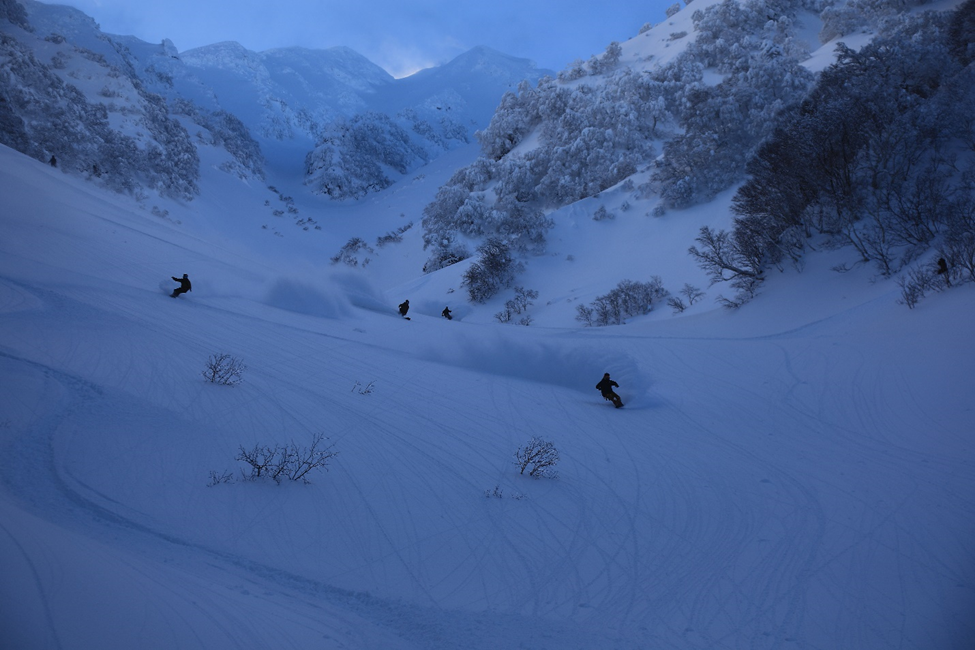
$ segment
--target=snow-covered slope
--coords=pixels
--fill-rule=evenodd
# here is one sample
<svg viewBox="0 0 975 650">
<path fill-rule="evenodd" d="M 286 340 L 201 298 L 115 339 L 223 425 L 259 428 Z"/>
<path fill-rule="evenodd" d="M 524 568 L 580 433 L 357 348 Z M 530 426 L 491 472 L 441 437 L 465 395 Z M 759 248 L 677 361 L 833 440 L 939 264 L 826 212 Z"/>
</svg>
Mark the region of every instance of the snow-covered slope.
<svg viewBox="0 0 975 650">
<path fill-rule="evenodd" d="M 224 236 L 201 216 L 211 208 L 198 202 L 153 216 L 126 200 L 2 147 L 0 243 L 0 498 L 4 579 L 0 588 L 0 633 L 7 648 L 199 648 L 264 646 L 308 648 L 719 648 L 752 647 L 963 648 L 972 637 L 973 458 L 970 371 L 975 358 L 969 327 L 975 312 L 970 284 L 910 311 L 897 304 L 893 282 L 868 283 L 868 269 L 840 276 L 828 270 L 843 254 L 818 257 L 801 273 L 772 280 L 763 299 L 736 313 L 712 306 L 619 328 L 507 327 L 473 322 L 439 274 L 383 285 L 328 270 L 316 239 L 342 241 L 341 226 L 301 237 Z M 339 455 L 309 485 L 239 482 L 209 486 L 210 472 L 239 474 L 239 447 L 308 442 L 317 432 L 326 434 Z M 363 206 L 377 230 L 393 229 L 433 191 L 420 183 Z M 552 442 L 560 453 L 559 478 L 533 480 L 519 474 L 512 457 L 533 435 Z M 240 386 L 206 384 L 200 374 L 209 354 L 235 354 L 248 365 Z M 563 245 L 608 260 L 629 253 L 582 230 Z M 620 383 L 626 408 L 615 411 L 591 387 L 606 370 Z M 165 294 L 184 271 L 194 280 L 194 291 L 175 301 Z M 378 252 L 375 263 L 410 254 L 417 237 Z M 591 282 L 606 284 L 617 277 L 605 264 L 586 264 Z M 402 297 L 418 297 L 408 322 L 393 313 Z M 687 257 L 678 249 L 656 251 L 668 264 Z M 235 207 L 233 185 L 212 199 Z M 437 316 L 444 303 L 456 309 L 453 322 Z"/>
<path fill-rule="evenodd" d="M 441 186 L 479 154 L 475 145 L 455 147 L 386 189 L 354 202 L 328 202 L 303 190 L 301 172 L 271 163 L 267 179 L 227 171 L 232 160 L 199 115 L 178 118 L 199 143 L 199 196 L 194 200 L 120 194 L 0 146 L 0 648 L 465 648 L 636 649 L 653 648 L 968 648 L 974 635 L 975 417 L 971 402 L 975 284 L 964 284 L 906 309 L 896 278 L 882 279 L 850 249 L 823 250 L 768 274 L 758 299 L 733 312 L 714 302 L 719 292 L 686 252 L 701 227 L 729 228 L 731 189 L 702 205 L 650 217 L 657 196 L 638 198 L 623 183 L 556 210 L 545 254 L 530 258 L 519 282 L 538 293 L 526 328 L 496 322 L 510 290 L 479 306 L 468 302 L 461 281 L 469 260 L 426 275 L 421 217 Z M 705 294 L 678 314 L 663 305 L 621 327 L 582 328 L 575 309 L 624 279 L 653 275 L 674 291 L 688 283 Z M 242 480 L 241 448 L 309 443 L 320 433 L 338 454 L 309 483 Z M 131 59 L 157 71 L 152 88 L 195 87 L 202 107 L 211 91 L 168 44 L 151 45 L 125 40 Z M 650 67 L 686 41 L 673 37 L 688 11 L 624 44 L 621 62 Z M 513 456 L 535 436 L 559 451 L 558 476 L 534 480 L 518 472 Z M 230 353 L 247 365 L 239 386 L 208 384 L 202 375 L 208 356 Z M 100 63 L 74 50 L 68 69 L 98 98 Z M 593 387 L 605 371 L 618 381 L 625 408 L 614 410 Z M 402 83 L 444 109 L 425 77 L 455 69 L 449 66 Z M 494 73 L 492 53 L 456 63 Z M 186 272 L 194 291 L 175 300 L 167 295 Z M 108 102 L 141 107 L 135 86 Z M 112 53 L 96 38 L 88 49 L 110 61 Z M 405 298 L 412 304 L 407 322 L 394 311 Z M 71 45 L 45 40 L 52 56 Z M 117 111 L 140 134 L 129 109 Z M 616 218 L 592 219 L 601 207 Z"/>
</svg>

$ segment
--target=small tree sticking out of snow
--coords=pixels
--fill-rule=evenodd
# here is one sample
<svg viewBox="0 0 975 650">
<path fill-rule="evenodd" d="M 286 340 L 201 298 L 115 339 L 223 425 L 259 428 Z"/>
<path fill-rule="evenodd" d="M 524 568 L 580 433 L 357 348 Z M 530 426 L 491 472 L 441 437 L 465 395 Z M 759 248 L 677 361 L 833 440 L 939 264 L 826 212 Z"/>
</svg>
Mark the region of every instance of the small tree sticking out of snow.
<svg viewBox="0 0 975 650">
<path fill-rule="evenodd" d="M 222 484 L 234 483 L 234 475 L 230 472 L 226 471 L 221 474 L 211 470 L 210 475 L 210 479 L 207 486 L 211 487 Z"/>
<path fill-rule="evenodd" d="M 514 316 L 521 314 L 534 304 L 533 302 L 539 295 L 536 290 L 528 289 L 527 290 L 522 287 L 515 287 L 515 297 L 505 302 L 505 307 L 502 311 L 495 314 L 495 318 L 502 323 L 506 323 L 511 322 Z M 527 315 L 518 321 L 523 325 L 529 325 L 532 319 Z"/>
<path fill-rule="evenodd" d="M 357 392 L 361 395 L 367 395 L 372 394 L 374 389 L 375 381 L 369 381 L 366 385 L 356 380 L 354 386 L 353 384 L 352 392 Z"/>
<path fill-rule="evenodd" d="M 552 442 L 543 440 L 533 436 L 525 447 L 519 448 L 515 455 L 516 463 L 522 475 L 529 468 L 529 475 L 534 478 L 546 477 L 551 478 L 557 478 L 557 473 L 550 469 L 559 461 L 559 454 Z"/>
<path fill-rule="evenodd" d="M 228 354 L 221 353 L 209 355 L 204 371 L 201 373 L 208 382 L 231 386 L 241 383 L 243 372 L 247 369 L 241 359 L 232 356 Z"/>
<path fill-rule="evenodd" d="M 257 444 L 251 450 L 241 446 L 236 459 L 250 465 L 250 473 L 243 476 L 245 480 L 257 480 L 267 477 L 279 484 L 284 480 L 301 481 L 306 484 L 310 482 L 306 476 L 314 469 L 327 469 L 327 462 L 338 453 L 330 446 L 324 446 L 323 443 L 327 438 L 321 433 L 315 435 L 308 447 L 300 448 L 293 442 L 288 445 L 277 445 L 273 447 Z M 211 473 L 212 484 L 215 473 Z"/>
<path fill-rule="evenodd" d="M 689 283 L 686 283 L 679 293 L 687 298 L 690 305 L 694 304 L 704 296 L 704 292 Z M 687 306 L 680 297 L 674 296 L 667 299 L 667 304 L 673 308 L 675 313 L 683 312 Z"/>
</svg>

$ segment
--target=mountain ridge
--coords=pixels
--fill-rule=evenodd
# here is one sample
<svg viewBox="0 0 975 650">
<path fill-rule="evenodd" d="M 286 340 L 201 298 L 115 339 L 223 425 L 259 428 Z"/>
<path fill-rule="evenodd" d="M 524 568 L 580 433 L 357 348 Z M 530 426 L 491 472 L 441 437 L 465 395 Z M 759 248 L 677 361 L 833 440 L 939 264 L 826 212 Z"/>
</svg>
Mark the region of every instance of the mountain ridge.
<svg viewBox="0 0 975 650">
<path fill-rule="evenodd" d="M 429 156 L 438 155 L 451 141 L 466 142 L 487 122 L 502 93 L 523 78 L 536 79 L 546 72 L 527 62 L 487 50 L 476 51 L 481 62 L 493 56 L 503 63 L 483 70 L 469 69 L 468 90 L 457 94 L 451 85 L 456 79 L 443 77 L 435 68 L 404 85 L 362 55 L 343 45 L 325 49 L 294 47 L 254 52 L 231 40 L 180 52 L 172 41 L 164 39 L 161 44 L 149 44 L 134 37 L 103 34 L 94 20 L 75 8 L 23 0 L 29 31 L 10 21 L 0 26 L 18 44 L 42 55 L 35 62 L 79 88 L 90 106 L 103 106 L 109 117 L 125 103 L 130 111 L 141 103 L 133 99 L 123 102 L 123 97 L 148 92 L 164 97 L 173 116 L 187 100 L 198 107 L 188 110 L 190 119 L 199 119 L 199 109 L 206 113 L 231 113 L 248 130 L 243 139 L 253 139 L 262 147 L 262 159 L 293 173 L 301 166 L 303 157 L 318 145 L 328 124 L 364 113 L 383 113 L 409 131 L 412 142 Z M 154 143 L 154 135 L 134 122 L 151 123 L 123 115 L 106 121 L 104 129 L 119 121 L 132 123 L 142 138 Z M 62 144 L 42 141 L 56 129 L 52 127 L 46 136 L 36 130 L 33 137 L 45 160 Z M 451 119 L 445 126 L 432 104 L 449 105 Z M 23 115 L 40 113 L 43 105 L 13 109 Z M 94 155 L 62 152 L 66 161 Z M 97 81 L 99 77 L 106 80 L 103 87 L 89 87 L 85 80 Z M 252 158 L 234 164 L 252 169 L 257 163 Z M 135 178 L 115 183 L 116 187 L 141 184 Z M 92 162 L 79 163 L 86 172 L 92 170 Z M 54 56 L 54 66 L 46 58 Z"/>
</svg>

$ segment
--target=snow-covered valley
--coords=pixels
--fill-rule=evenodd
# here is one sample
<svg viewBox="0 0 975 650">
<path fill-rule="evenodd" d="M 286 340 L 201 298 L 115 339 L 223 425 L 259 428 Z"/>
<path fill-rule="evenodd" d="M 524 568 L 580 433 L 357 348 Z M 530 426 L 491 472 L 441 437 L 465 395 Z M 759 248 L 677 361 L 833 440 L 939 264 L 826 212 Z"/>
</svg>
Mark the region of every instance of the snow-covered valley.
<svg viewBox="0 0 975 650">
<path fill-rule="evenodd" d="M 331 243 L 286 250 L 249 215 L 230 211 L 243 234 L 235 240 L 203 215 L 222 198 L 233 207 L 235 196 L 210 188 L 209 198 L 162 217 L 3 147 L 0 151 L 0 248 L 0 415 L 3 584 L 0 601 L 6 648 L 175 648 L 256 647 L 331 648 L 964 648 L 973 637 L 973 453 L 971 285 L 936 296 L 912 311 L 897 303 L 898 288 L 863 266 L 843 275 L 832 271 L 843 251 L 812 256 L 805 270 L 771 278 L 762 299 L 734 312 L 705 301 L 677 316 L 662 307 L 624 327 L 580 328 L 559 303 L 543 304 L 557 287 L 538 284 L 537 326 L 504 326 L 466 312 L 453 274 L 421 275 L 418 234 L 395 246 L 418 251 L 411 265 L 337 271 L 325 258 L 346 236 L 341 223 L 385 232 L 411 211 L 409 188 L 387 192 L 335 227 L 296 236 Z M 240 474 L 239 447 L 306 441 L 323 432 L 339 454 L 308 484 L 239 481 L 207 486 L 210 472 Z M 533 435 L 552 442 L 560 453 L 557 479 L 519 475 L 513 456 Z M 239 386 L 210 385 L 200 375 L 208 356 L 221 351 L 240 357 L 248 367 Z M 606 370 L 619 382 L 626 407 L 616 411 L 591 387 Z M 560 233 L 569 248 L 594 242 L 592 223 Z M 591 282 L 604 286 L 619 277 L 610 263 L 590 267 Z M 194 280 L 194 291 L 174 301 L 166 295 L 184 271 Z M 404 296 L 419 306 L 405 322 L 394 310 Z M 613 222 L 612 228 L 646 228 L 643 215 Z M 681 227 L 663 219 L 652 223 L 679 239 Z M 461 315 L 451 322 L 438 316 L 442 302 Z"/>
</svg>

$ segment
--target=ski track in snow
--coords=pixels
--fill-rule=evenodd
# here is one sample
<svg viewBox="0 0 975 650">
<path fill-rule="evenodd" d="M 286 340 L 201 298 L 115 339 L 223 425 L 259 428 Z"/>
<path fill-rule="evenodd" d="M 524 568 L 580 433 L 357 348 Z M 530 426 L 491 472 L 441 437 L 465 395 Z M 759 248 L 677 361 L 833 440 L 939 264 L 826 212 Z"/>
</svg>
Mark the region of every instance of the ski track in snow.
<svg viewBox="0 0 975 650">
<path fill-rule="evenodd" d="M 846 303 L 809 292 L 824 307 L 780 315 L 780 291 L 736 313 L 634 323 L 621 328 L 520 328 L 441 319 L 421 311 L 405 323 L 367 285 L 289 274 L 69 187 L 45 193 L 51 170 L 10 165 L 23 183 L 2 182 L 11 210 L 0 221 L 0 547 L 6 578 L 0 586 L 0 638 L 19 648 L 651 648 L 788 649 L 967 648 L 975 634 L 970 615 L 975 609 L 975 472 L 971 441 L 972 303 L 969 287 L 946 293 L 910 312 L 872 289 Z M 340 454 L 310 485 L 206 484 L 209 471 L 239 471 L 238 447 L 304 441 L 321 431 Z M 519 476 L 512 455 L 534 435 L 553 441 L 561 455 L 557 480 Z M 200 375 L 208 354 L 238 354 L 248 366 L 242 384 L 232 388 L 210 385 Z M 606 369 L 619 381 L 626 408 L 615 410 L 592 387 Z M 188 266 L 195 291 L 174 301 L 157 289 Z"/>
<path fill-rule="evenodd" d="M 305 373 L 301 367 L 317 365 L 296 352 L 314 344 L 329 365 L 361 366 L 359 372 L 379 372 L 343 339 L 300 327 L 273 341 L 247 318 L 187 301 L 161 322 L 121 303 L 103 309 L 62 296 L 6 285 L 5 314 L 37 314 L 39 329 L 52 305 L 77 326 L 75 343 L 45 351 L 63 370 L 3 353 L 3 363 L 44 383 L 29 440 L 20 438 L 4 465 L 5 488 L 49 520 L 105 543 L 122 536 L 124 548 L 168 547 L 188 567 L 204 559 L 221 573 L 228 564 L 309 605 L 328 603 L 330 617 L 362 617 L 418 646 L 454 647 L 439 635 L 455 637 L 470 618 L 495 636 L 521 616 L 560 647 L 597 647 L 603 642 L 578 636 L 577 626 L 619 630 L 622 646 L 638 647 L 644 640 L 685 647 L 774 648 L 807 634 L 825 600 L 815 593 L 824 590 L 842 603 L 850 620 L 881 618 L 887 629 L 874 631 L 884 642 L 911 637 L 908 613 L 919 578 L 928 572 L 963 582 L 952 567 L 935 562 L 922 535 L 900 517 L 922 489 L 938 491 L 940 484 L 917 469 L 917 450 L 900 447 L 882 435 L 897 401 L 887 390 L 908 383 L 897 395 L 911 395 L 908 378 L 872 369 L 852 350 L 844 367 L 854 370 L 839 383 L 829 358 L 794 350 L 780 339 L 734 343 L 705 340 L 652 346 L 655 374 L 672 378 L 668 393 L 689 400 L 691 383 L 704 379 L 712 391 L 680 406 L 663 397 L 648 411 L 616 410 L 553 384 L 475 375 L 473 386 L 430 391 L 430 364 L 407 354 L 396 360 L 398 370 L 382 381 L 386 396 L 354 394 L 328 404 L 338 422 L 365 422 L 370 435 L 360 451 L 374 466 L 398 466 L 390 477 L 348 472 L 318 479 L 327 491 L 331 482 L 344 482 L 357 504 L 334 515 L 359 519 L 353 544 L 376 549 L 368 563 L 347 566 L 345 575 L 401 586 L 385 600 L 327 586 L 329 573 L 299 578 L 293 561 L 261 563 L 259 547 L 234 552 L 191 540 L 113 487 L 88 484 L 88 468 L 67 461 L 79 434 L 110 418 L 131 420 L 133 431 L 155 410 L 185 412 L 188 426 L 243 427 L 243 418 L 259 418 L 252 428 L 266 430 L 313 426 L 295 415 L 324 397 L 297 377 L 336 382 L 328 367 Z M 201 329 L 201 308 L 226 338 L 246 347 L 265 346 L 270 363 L 251 378 L 269 405 L 246 410 L 242 390 L 200 385 L 173 398 L 168 389 L 184 381 L 158 360 L 170 347 L 201 347 L 173 333 Z M 502 432 L 512 449 L 529 436 L 547 429 L 586 448 L 565 453 L 560 480 L 518 482 L 489 440 Z M 873 465 L 872 476 L 891 474 L 890 482 L 863 495 L 836 479 L 802 471 L 802 463 L 775 455 L 776 448 L 754 445 L 761 435 L 802 459 L 843 451 L 842 467 Z M 219 634 L 245 644 L 254 632 L 229 605 L 219 599 L 193 605 L 208 610 Z M 882 614 L 862 599 L 862 590 L 880 567 L 898 577 Z M 122 568 L 167 597 L 184 598 L 141 559 L 122 562 Z M 110 357 L 98 344 L 121 320 L 161 341 L 152 347 L 123 337 L 112 342 Z M 129 448 L 96 450 L 111 467 L 133 454 L 153 454 L 153 440 L 143 444 L 127 434 Z M 411 500 L 399 481 L 403 474 L 414 477 L 411 492 L 468 496 L 467 512 L 453 499 Z M 528 493 L 520 500 L 478 498 L 494 482 Z M 456 438 L 457 444 L 444 450 L 415 435 L 418 427 Z M 840 523 L 823 497 L 859 511 L 858 518 Z M 465 608 L 503 612 L 491 620 L 449 611 L 454 598 Z M 921 421 L 931 418 L 922 404 L 903 399 L 900 411 Z M 461 547 L 444 567 L 436 551 L 445 538 Z M 185 473 L 178 456 L 152 483 Z M 862 631 L 840 641 L 862 647 L 878 643 Z M 834 642 L 855 625 L 839 626 L 818 643 Z M 449 523 L 425 527 L 433 505 Z M 464 466 L 493 468 L 494 477 L 459 471 Z M 157 405 L 132 403 L 133 394 L 152 395 Z M 548 402 L 544 418 L 532 417 L 534 407 Z M 709 359 L 707 378 L 693 360 Z M 513 506 L 523 508 L 516 521 L 505 517 Z M 353 432 L 335 436 L 348 449 Z M 738 430 L 724 430 L 732 410 Z M 177 622 L 185 609 L 177 604 L 170 610 Z M 408 428 L 397 423 L 404 412 L 411 418 Z M 298 541 L 281 539 L 280 553 Z M 808 381 L 817 370 L 829 381 Z M 809 384 L 823 387 L 824 394 L 809 393 Z M 369 647 L 363 637 L 347 647 Z M 71 373 L 82 368 L 95 382 Z M 488 507 L 470 509 L 470 497 Z"/>
</svg>

